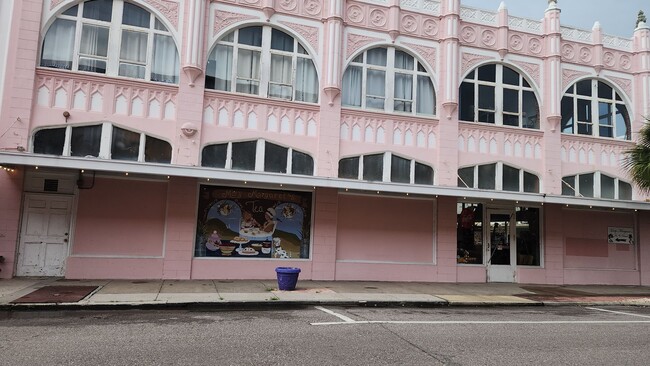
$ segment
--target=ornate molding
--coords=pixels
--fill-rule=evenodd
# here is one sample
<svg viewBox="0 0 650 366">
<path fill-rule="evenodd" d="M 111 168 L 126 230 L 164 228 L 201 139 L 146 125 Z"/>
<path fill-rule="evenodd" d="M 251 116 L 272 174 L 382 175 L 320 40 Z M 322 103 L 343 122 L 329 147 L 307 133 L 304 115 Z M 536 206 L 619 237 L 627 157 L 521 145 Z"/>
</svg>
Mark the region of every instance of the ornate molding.
<svg viewBox="0 0 650 366">
<path fill-rule="evenodd" d="M 631 97 L 632 89 L 632 80 L 628 79 L 621 78 L 609 76 L 607 76 L 607 79 L 611 80 L 613 82 L 622 90 L 626 93 L 628 97 Z"/>
<path fill-rule="evenodd" d="M 436 68 L 436 49 L 431 47 L 422 46 L 422 45 L 408 43 L 404 43 L 404 45 L 415 50 L 422 59 L 427 62 L 433 71 L 435 72 Z"/>
<path fill-rule="evenodd" d="M 349 58 L 355 52 L 359 49 L 368 44 L 382 40 L 378 38 L 374 38 L 366 36 L 355 34 L 348 34 L 347 43 L 346 58 Z"/>
<path fill-rule="evenodd" d="M 512 61 L 513 64 L 519 67 L 527 73 L 539 87 L 540 83 L 541 85 L 540 74 L 540 65 L 534 63 L 530 63 L 521 61 Z"/>
<path fill-rule="evenodd" d="M 483 55 L 480 55 L 468 53 L 463 53 L 462 56 L 462 67 L 461 72 L 463 75 L 471 68 L 475 65 L 483 61 L 492 59 L 491 57 Z"/>
<path fill-rule="evenodd" d="M 285 25 L 299 34 L 309 43 L 317 53 L 319 49 L 318 45 L 319 39 L 319 29 L 316 27 L 309 26 L 302 24 L 293 23 L 284 21 L 279 22 Z"/>
<path fill-rule="evenodd" d="M 248 15 L 241 14 L 222 11 L 215 11 L 214 20 L 214 24 L 213 35 L 216 35 L 218 32 L 232 24 L 246 20 L 253 19 L 257 19 L 256 17 Z"/>
<path fill-rule="evenodd" d="M 54 9 L 57 6 L 65 0 L 51 0 L 50 6 L 50 10 Z"/>
<path fill-rule="evenodd" d="M 178 2 L 169 0 L 145 0 L 145 2 L 162 13 L 165 17 L 173 26 L 178 31 L 179 15 L 179 9 L 180 7 Z"/>
<path fill-rule="evenodd" d="M 562 83 L 563 89 L 565 89 L 574 81 L 579 78 L 583 76 L 589 75 L 589 73 L 587 72 L 580 71 L 568 69 L 563 69 L 562 72 Z"/>
</svg>

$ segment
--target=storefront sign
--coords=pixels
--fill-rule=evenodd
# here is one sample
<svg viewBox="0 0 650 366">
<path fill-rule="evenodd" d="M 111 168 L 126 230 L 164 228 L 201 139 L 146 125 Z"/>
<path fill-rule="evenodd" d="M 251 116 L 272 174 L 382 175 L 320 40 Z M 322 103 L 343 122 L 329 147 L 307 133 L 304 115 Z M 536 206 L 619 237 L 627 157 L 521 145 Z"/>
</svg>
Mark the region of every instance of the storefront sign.
<svg viewBox="0 0 650 366">
<path fill-rule="evenodd" d="M 608 227 L 608 243 L 613 244 L 634 244 L 633 228 Z"/>
<path fill-rule="evenodd" d="M 312 193 L 308 192 L 278 191 L 258 189 L 232 188 L 203 185 L 200 188 L 195 256 L 200 257 L 213 257 L 280 258 L 309 258 Z"/>
</svg>

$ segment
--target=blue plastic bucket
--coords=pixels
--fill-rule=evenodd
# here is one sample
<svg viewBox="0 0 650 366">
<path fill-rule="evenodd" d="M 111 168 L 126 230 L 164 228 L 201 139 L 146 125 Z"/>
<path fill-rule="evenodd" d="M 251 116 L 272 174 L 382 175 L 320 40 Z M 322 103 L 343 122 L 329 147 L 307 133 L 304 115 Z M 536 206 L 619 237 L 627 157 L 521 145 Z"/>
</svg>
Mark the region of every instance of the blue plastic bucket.
<svg viewBox="0 0 650 366">
<path fill-rule="evenodd" d="M 277 275 L 278 285 L 279 290 L 288 291 L 295 290 L 299 274 L 301 270 L 300 268 L 288 267 L 277 267 L 275 270 Z"/>
</svg>

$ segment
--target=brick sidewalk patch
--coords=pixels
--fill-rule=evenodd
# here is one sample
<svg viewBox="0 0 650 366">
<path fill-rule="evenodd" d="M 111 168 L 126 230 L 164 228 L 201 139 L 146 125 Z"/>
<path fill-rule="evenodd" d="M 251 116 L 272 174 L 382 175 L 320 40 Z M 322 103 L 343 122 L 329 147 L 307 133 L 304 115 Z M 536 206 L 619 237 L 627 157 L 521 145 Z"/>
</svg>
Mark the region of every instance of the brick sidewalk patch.
<svg viewBox="0 0 650 366">
<path fill-rule="evenodd" d="M 10 303 L 62 303 L 77 302 L 81 300 L 96 289 L 99 287 L 97 286 L 45 286 L 13 301 Z"/>
</svg>

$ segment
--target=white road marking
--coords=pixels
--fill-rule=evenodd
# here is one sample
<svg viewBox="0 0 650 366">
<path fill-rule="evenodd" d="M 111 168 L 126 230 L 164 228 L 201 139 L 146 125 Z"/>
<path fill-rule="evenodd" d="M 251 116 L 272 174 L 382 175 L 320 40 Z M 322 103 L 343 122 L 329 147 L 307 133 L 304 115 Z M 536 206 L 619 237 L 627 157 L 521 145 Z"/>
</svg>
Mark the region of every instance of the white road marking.
<svg viewBox="0 0 650 366">
<path fill-rule="evenodd" d="M 597 308 L 593 307 L 586 307 L 586 309 L 595 310 L 603 312 L 607 312 L 616 314 L 632 316 L 640 317 L 645 318 L 650 318 L 650 316 L 646 315 L 637 314 L 624 312 L 610 310 Z"/>
<path fill-rule="evenodd" d="M 650 320 L 646 321 L 641 320 L 635 321 L 380 321 L 355 321 L 347 317 L 337 314 L 326 309 L 317 307 L 321 310 L 347 320 L 343 322 L 321 322 L 311 323 L 309 324 L 317 326 L 324 325 L 350 325 L 373 324 L 424 324 L 441 325 L 474 324 L 498 325 L 507 324 L 538 324 L 542 325 L 549 324 L 643 324 L 650 323 Z"/>
<path fill-rule="evenodd" d="M 318 306 L 315 307 L 315 308 L 322 311 L 335 316 L 344 321 L 344 323 L 353 323 L 356 321 L 344 315 L 340 314 L 337 313 L 328 309 Z M 312 325 L 317 324 L 319 323 L 312 323 Z"/>
</svg>

